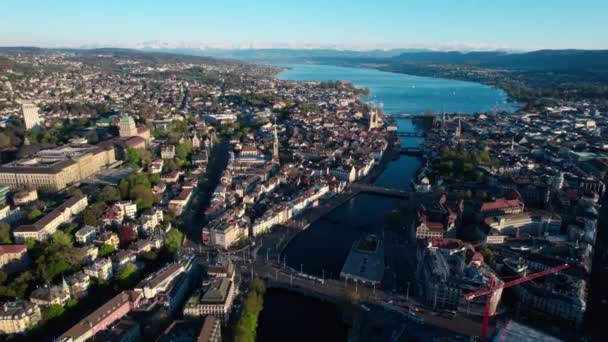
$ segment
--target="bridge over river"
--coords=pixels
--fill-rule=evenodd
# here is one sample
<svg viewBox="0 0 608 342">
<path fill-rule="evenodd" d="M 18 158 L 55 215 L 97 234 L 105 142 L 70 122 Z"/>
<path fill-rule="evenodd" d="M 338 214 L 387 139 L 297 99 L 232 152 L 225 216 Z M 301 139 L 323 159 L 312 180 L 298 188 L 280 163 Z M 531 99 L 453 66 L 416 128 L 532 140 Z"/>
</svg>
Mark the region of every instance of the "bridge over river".
<svg viewBox="0 0 608 342">
<path fill-rule="evenodd" d="M 355 282 L 351 280 L 347 281 L 335 279 L 318 278 L 301 273 L 291 268 L 271 263 L 255 262 L 251 263 L 235 260 L 235 263 L 240 271 L 240 277 L 244 280 L 249 280 L 256 277 L 264 279 L 268 288 L 283 288 L 290 291 L 336 303 L 351 297 L 348 293 L 355 293 L 361 303 L 369 305 L 377 305 L 393 311 L 400 312 L 405 316 L 409 316 L 408 321 L 413 317 L 418 317 L 419 323 L 426 326 L 443 328 L 457 333 L 471 336 L 478 333 L 481 325 L 479 317 L 471 317 L 459 316 L 453 319 L 441 317 L 430 312 L 430 308 L 413 298 L 385 291 L 383 289 Z M 409 309 L 412 307 L 425 308 L 414 313 Z"/>
<path fill-rule="evenodd" d="M 355 184 L 351 184 L 351 189 L 361 192 L 374 194 L 399 198 L 408 199 L 414 196 L 415 192 L 410 190 L 406 190 L 393 188 L 383 187 L 365 184 L 357 183 L 353 183 Z"/>
</svg>

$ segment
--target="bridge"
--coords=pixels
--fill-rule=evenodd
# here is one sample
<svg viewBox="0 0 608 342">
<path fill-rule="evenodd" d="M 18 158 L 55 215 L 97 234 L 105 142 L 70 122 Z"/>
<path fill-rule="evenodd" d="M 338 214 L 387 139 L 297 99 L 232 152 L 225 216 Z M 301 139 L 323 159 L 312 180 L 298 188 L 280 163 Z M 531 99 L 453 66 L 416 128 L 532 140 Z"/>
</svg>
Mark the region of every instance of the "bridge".
<svg viewBox="0 0 608 342">
<path fill-rule="evenodd" d="M 425 137 L 425 133 L 423 132 L 396 132 L 395 134 L 399 137 Z"/>
<path fill-rule="evenodd" d="M 379 288 L 369 286 L 359 282 L 349 281 L 334 279 L 315 277 L 295 270 L 287 266 L 274 263 L 265 263 L 260 261 L 251 263 L 244 263 L 241 261 L 235 261 L 241 271 L 241 278 L 246 279 L 261 278 L 265 280 L 268 287 L 275 287 L 288 289 L 309 296 L 316 297 L 323 300 L 335 302 L 344 296 L 345 292 L 352 291 L 358 293 L 361 298 L 372 302 L 387 300 L 393 297 Z"/>
<path fill-rule="evenodd" d="M 399 152 L 401 153 L 399 154 L 414 156 L 423 156 L 423 151 L 419 148 L 406 147 L 402 147 Z"/>
<path fill-rule="evenodd" d="M 388 114 L 384 116 L 387 118 L 394 118 L 399 119 L 403 118 L 410 119 L 420 119 L 420 120 L 424 119 L 433 120 L 437 118 L 437 116 L 433 114 L 434 115 L 430 115 L 424 114 L 424 115 L 405 113 L 398 113 L 394 114 Z"/>
<path fill-rule="evenodd" d="M 449 330 L 453 332 L 470 336 L 478 334 L 481 324 L 466 317 L 444 318 L 431 312 L 432 309 L 416 299 L 411 297 L 404 298 L 402 295 L 385 291 L 381 288 L 374 287 L 350 280 L 345 281 L 336 279 L 320 278 L 301 273 L 289 267 L 272 263 L 255 262 L 251 263 L 236 261 L 235 265 L 240 272 L 241 280 L 248 280 L 256 278 L 264 279 L 268 288 L 283 288 L 290 291 L 317 298 L 322 300 L 336 303 L 347 298 L 349 293 L 355 293 L 361 303 L 369 305 L 377 305 L 390 311 L 401 312 L 408 316 L 408 321 L 413 316 L 421 319 L 421 323 L 429 327 L 437 327 Z M 411 307 L 424 308 L 413 314 L 410 309 Z"/>
<path fill-rule="evenodd" d="M 366 193 L 375 194 L 400 198 L 409 199 L 413 195 L 413 191 L 392 188 L 382 187 L 357 183 L 353 183 L 355 184 L 351 184 L 351 188 L 358 191 Z"/>
</svg>

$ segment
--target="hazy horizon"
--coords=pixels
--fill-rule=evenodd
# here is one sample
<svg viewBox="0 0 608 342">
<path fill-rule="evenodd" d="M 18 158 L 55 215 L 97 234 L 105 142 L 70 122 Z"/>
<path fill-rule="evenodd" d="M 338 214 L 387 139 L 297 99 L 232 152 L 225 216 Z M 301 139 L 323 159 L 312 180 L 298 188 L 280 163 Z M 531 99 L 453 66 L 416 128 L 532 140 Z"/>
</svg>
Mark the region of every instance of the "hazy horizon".
<svg viewBox="0 0 608 342">
<path fill-rule="evenodd" d="M 492 50 L 523 51 L 546 49 L 606 49 L 608 30 L 604 15 L 608 10 L 608 2 L 598 0 L 535 2 L 516 0 L 505 2 L 492 2 L 472 0 L 458 2 L 441 0 L 431 2 L 415 1 L 327 1 L 314 0 L 303 3 L 287 3 L 280 1 L 233 0 L 205 3 L 194 1 L 181 1 L 169 4 L 154 0 L 121 2 L 116 0 L 100 2 L 85 2 L 70 0 L 55 2 L 28 0 L 7 0 L 3 2 L 4 12 L 8 14 L 0 24 L 4 34 L 0 38 L 0 46 L 25 46 L 79 48 L 97 47 L 191 49 L 221 49 L 274 48 L 307 49 L 315 48 L 364 51 L 370 50 L 411 49 L 482 51 Z"/>
</svg>

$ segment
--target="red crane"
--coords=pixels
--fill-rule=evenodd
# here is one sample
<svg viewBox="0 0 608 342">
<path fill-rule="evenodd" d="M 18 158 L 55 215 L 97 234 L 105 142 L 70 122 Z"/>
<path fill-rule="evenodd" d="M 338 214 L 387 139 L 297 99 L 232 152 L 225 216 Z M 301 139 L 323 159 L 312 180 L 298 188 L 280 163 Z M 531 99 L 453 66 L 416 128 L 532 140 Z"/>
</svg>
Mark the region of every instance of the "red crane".
<svg viewBox="0 0 608 342">
<path fill-rule="evenodd" d="M 490 279 L 489 287 L 486 289 L 482 289 L 474 292 L 468 293 L 464 295 L 465 299 L 469 301 L 482 296 L 487 295 L 482 326 L 481 338 L 485 339 L 489 321 L 489 310 L 492 296 L 496 290 L 511 287 L 543 276 L 561 271 L 570 267 L 572 265 L 564 264 L 559 266 L 535 273 L 527 275 L 517 279 L 499 285 L 495 285 L 494 278 Z"/>
</svg>

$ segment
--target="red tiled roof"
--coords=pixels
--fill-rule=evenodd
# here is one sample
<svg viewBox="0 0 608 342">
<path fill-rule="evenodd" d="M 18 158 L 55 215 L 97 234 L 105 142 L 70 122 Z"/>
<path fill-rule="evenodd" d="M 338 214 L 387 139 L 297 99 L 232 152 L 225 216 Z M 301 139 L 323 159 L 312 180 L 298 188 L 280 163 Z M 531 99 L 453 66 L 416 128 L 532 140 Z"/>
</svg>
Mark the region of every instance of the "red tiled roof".
<svg viewBox="0 0 608 342">
<path fill-rule="evenodd" d="M 484 202 L 482 205 L 480 210 L 481 212 L 490 211 L 501 209 L 514 207 L 518 207 L 522 205 L 521 201 L 518 199 L 509 200 L 504 198 L 500 198 L 492 202 Z"/>
<path fill-rule="evenodd" d="M 27 246 L 25 245 L 0 245 L 0 255 L 9 254 L 20 253 L 27 250 Z"/>
</svg>

